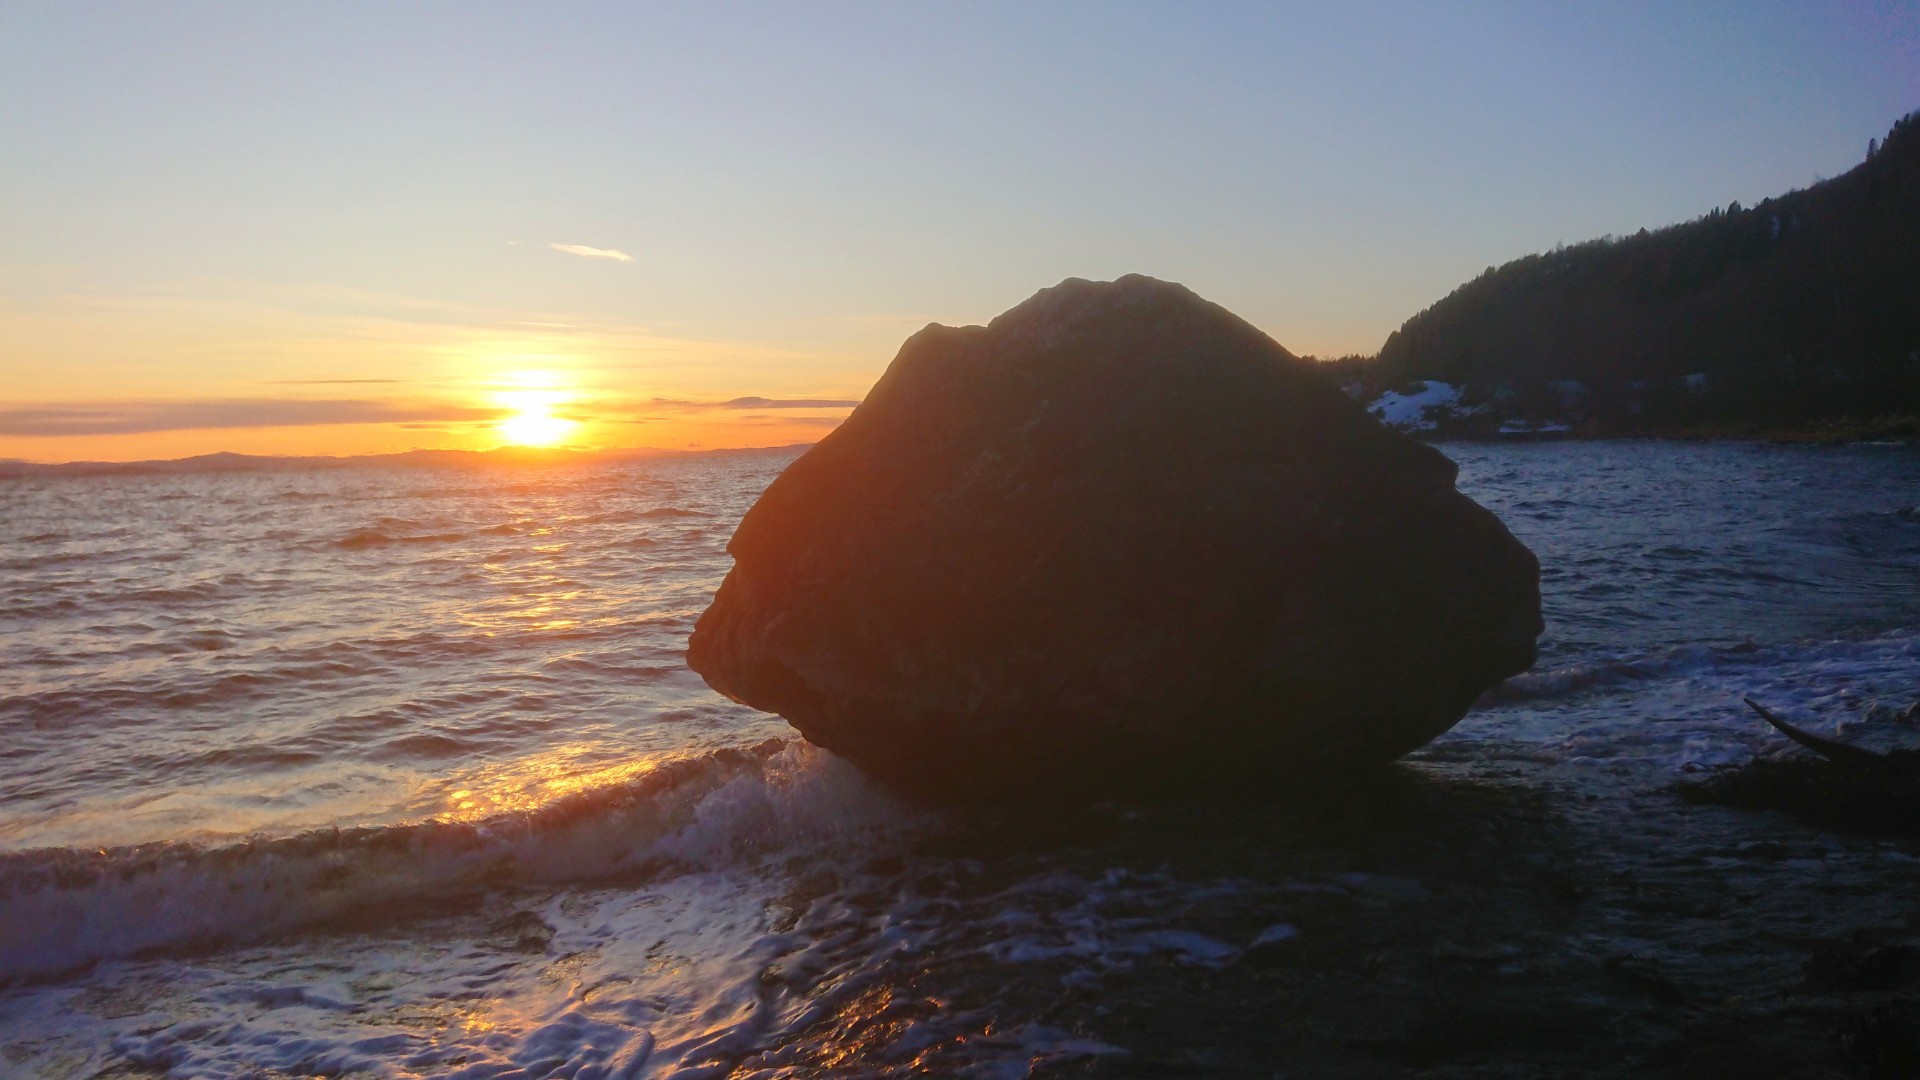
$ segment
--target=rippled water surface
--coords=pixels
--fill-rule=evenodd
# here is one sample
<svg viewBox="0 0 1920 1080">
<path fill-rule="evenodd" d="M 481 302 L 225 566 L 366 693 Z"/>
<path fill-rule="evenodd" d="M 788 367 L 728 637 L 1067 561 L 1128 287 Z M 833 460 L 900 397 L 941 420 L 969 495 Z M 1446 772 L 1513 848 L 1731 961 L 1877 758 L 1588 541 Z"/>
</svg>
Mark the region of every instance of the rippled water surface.
<svg viewBox="0 0 1920 1080">
<path fill-rule="evenodd" d="M 0 666 L 10 672 L 0 710 L 8 745 L 0 780 L 10 794 L 0 839 L 6 846 L 104 845 L 484 813 L 536 803 L 662 752 L 702 749 L 776 733 L 762 719 L 711 694 L 680 662 L 686 635 L 727 568 L 723 548 L 735 520 L 779 466 L 751 458 L 569 471 L 355 470 L 288 474 L 94 478 L 15 483 L 0 490 Z"/>
<path fill-rule="evenodd" d="M 787 460 L 750 457 L 483 471 L 415 469 L 37 479 L 0 483 L 0 977 L 0 1075 L 744 1076 L 940 1068 L 996 1075 L 1178 1064 L 1151 1056 L 1235 1015 L 1277 954 L 1345 942 L 1385 908 L 1425 911 L 1455 896 L 1432 852 L 1469 866 L 1475 846 L 1621 798 L 1646 801 L 1686 771 L 1742 760 L 1777 743 L 1738 704 L 1751 693 L 1818 729 L 1873 743 L 1907 737 L 1895 717 L 1920 691 L 1920 454 L 1909 448 L 1566 443 L 1445 448 L 1463 466 L 1459 483 L 1540 555 L 1548 630 L 1537 669 L 1502 686 L 1360 810 L 1288 809 L 1276 817 L 1172 808 L 1096 807 L 1085 821 L 966 819 L 903 805 L 765 716 L 721 699 L 683 667 L 685 636 L 726 571 L 731 527 Z M 1242 997 L 1184 1013 L 1161 999 L 1193 1001 L 1241 979 Z M 1546 809 L 1504 808 L 1554 792 Z"/>
</svg>

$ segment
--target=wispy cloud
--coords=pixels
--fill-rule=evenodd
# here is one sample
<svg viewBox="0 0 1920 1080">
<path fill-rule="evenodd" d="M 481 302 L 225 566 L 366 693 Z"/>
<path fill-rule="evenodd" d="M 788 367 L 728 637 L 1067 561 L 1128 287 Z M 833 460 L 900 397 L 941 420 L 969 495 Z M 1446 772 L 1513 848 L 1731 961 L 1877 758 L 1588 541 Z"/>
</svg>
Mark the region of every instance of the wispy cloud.
<svg viewBox="0 0 1920 1080">
<path fill-rule="evenodd" d="M 130 434 L 180 430 L 253 428 L 386 423 L 439 423 L 494 420 L 504 415 L 503 410 L 445 405 L 423 405 L 361 400 L 224 399 L 211 401 L 56 404 L 0 411 L 0 435 L 35 437 Z"/>
<path fill-rule="evenodd" d="M 740 419 L 738 423 L 756 426 L 775 426 L 787 427 L 796 425 L 815 426 L 831 428 L 840 425 L 844 419 L 840 417 L 777 417 L 761 415 L 751 415 Z"/>
<path fill-rule="evenodd" d="M 299 379 L 263 380 L 267 385 L 353 385 L 376 384 L 397 384 L 407 381 L 393 378 L 339 378 L 337 379 Z"/>
<path fill-rule="evenodd" d="M 726 409 L 800 409 L 851 408 L 859 405 L 861 401 L 853 399 L 773 399 L 749 396 L 731 399 L 720 403 L 714 407 Z"/>
<path fill-rule="evenodd" d="M 648 404 L 654 407 L 663 407 L 685 409 L 719 409 L 742 410 L 787 409 L 828 409 L 851 408 L 858 406 L 861 402 L 856 399 L 821 399 L 817 398 L 777 399 L 754 396 L 748 396 L 719 401 L 703 401 L 655 398 Z"/>
<path fill-rule="evenodd" d="M 548 244 L 551 249 L 560 252 L 587 258 L 608 259 L 621 262 L 632 262 L 634 257 L 623 251 L 609 248 L 598 248 L 585 245 L 554 243 Z"/>
</svg>

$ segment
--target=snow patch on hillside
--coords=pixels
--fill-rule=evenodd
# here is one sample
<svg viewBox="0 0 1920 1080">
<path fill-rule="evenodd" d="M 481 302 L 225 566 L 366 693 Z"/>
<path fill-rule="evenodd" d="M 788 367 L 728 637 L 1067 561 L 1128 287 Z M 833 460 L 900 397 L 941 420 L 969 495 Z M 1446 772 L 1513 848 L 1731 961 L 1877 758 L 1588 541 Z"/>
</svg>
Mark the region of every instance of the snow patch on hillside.
<svg viewBox="0 0 1920 1080">
<path fill-rule="evenodd" d="M 1386 425 L 1405 431 L 1432 430 L 1436 425 L 1435 413 L 1444 410 L 1455 410 L 1462 393 L 1460 387 L 1445 382 L 1429 380 L 1419 384 L 1420 388 L 1411 393 L 1389 391 L 1381 395 L 1367 407 L 1369 412 Z"/>
</svg>

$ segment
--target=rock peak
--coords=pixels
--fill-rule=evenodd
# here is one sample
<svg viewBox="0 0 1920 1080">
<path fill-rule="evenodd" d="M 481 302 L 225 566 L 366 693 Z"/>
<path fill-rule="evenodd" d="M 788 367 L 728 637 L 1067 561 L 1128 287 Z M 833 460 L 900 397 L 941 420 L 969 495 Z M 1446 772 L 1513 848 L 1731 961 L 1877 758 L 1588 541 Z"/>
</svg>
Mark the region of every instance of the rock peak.
<svg viewBox="0 0 1920 1080">
<path fill-rule="evenodd" d="M 1183 285 L 1141 274 L 1128 274 L 1108 282 L 1072 277 L 1044 289 L 992 320 L 986 328 L 1001 348 L 1045 347 L 1078 334 L 1090 326 L 1112 326 L 1127 323 L 1165 324 L 1170 321 L 1210 323 L 1232 328 L 1231 333 L 1256 337 L 1279 349 L 1268 336 L 1228 310 L 1205 299 Z"/>
<path fill-rule="evenodd" d="M 1053 286 L 1040 289 L 1032 297 L 1004 313 L 1000 318 L 1015 317 L 1027 312 L 1055 311 L 1073 308 L 1153 301 L 1205 304 L 1203 299 L 1183 285 L 1141 274 L 1127 274 L 1111 281 L 1097 281 L 1071 276 Z"/>
<path fill-rule="evenodd" d="M 1107 317 L 1123 309 L 1151 305 L 1205 305 L 1205 301 L 1182 285 L 1138 274 L 1128 274 L 1112 281 L 1092 281 L 1084 278 L 1070 277 L 1053 286 L 1041 289 L 1028 299 L 992 320 L 988 328 L 998 333 L 1057 332 L 1084 321 Z"/>
</svg>

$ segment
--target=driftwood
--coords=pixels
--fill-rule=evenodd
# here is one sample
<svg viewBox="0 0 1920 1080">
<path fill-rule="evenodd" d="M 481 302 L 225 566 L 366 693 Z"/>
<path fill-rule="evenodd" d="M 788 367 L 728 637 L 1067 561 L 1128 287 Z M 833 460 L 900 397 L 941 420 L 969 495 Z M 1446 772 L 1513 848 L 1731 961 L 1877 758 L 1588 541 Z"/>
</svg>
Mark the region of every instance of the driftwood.
<svg viewBox="0 0 1920 1080">
<path fill-rule="evenodd" d="M 1920 750 L 1896 750 L 1880 753 L 1804 732 L 1750 699 L 1745 703 L 1771 726 L 1818 757 L 1758 758 L 1736 767 L 1718 769 L 1701 781 L 1680 784 L 1676 792 L 1689 802 L 1722 804 L 1746 809 L 1784 811 L 1815 825 L 1870 834 L 1920 836 Z"/>
<path fill-rule="evenodd" d="M 1920 761 L 1906 759 L 1920 756 L 1897 752 L 1884 754 L 1857 747 L 1808 733 L 1786 722 L 1750 698 L 1743 698 L 1746 704 L 1770 725 L 1796 743 L 1816 753 L 1836 765 L 1848 768 L 1871 770 L 1885 770 L 1903 767 L 1910 769 L 1920 767 Z"/>
</svg>

